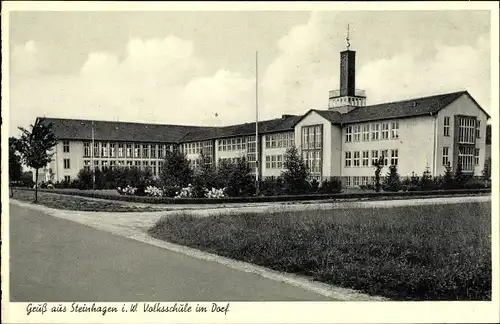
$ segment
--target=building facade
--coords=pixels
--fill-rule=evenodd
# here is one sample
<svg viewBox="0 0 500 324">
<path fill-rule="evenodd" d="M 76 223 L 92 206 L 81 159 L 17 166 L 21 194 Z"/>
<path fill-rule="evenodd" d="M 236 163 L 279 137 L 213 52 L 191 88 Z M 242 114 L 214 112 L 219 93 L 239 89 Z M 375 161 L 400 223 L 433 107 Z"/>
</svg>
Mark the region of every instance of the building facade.
<svg viewBox="0 0 500 324">
<path fill-rule="evenodd" d="M 489 116 L 467 91 L 463 91 L 374 105 L 366 105 L 366 95 L 364 91 L 355 88 L 355 51 L 347 50 L 340 53 L 340 90 L 329 91 L 328 108 L 323 110 L 311 110 L 302 115 L 284 115 L 280 118 L 259 122 L 257 140 L 255 134 L 255 122 L 223 127 L 208 127 L 129 123 L 50 118 L 43 118 L 44 122 L 52 123 L 59 142 L 54 149 L 53 161 L 41 172 L 38 181 L 68 181 L 74 179 L 81 169 L 127 167 L 150 168 L 154 177 L 160 174 L 166 151 L 181 150 L 196 168 L 202 151 L 207 162 L 216 164 L 224 160 L 235 161 L 244 157 L 253 170 L 258 166 L 259 177 L 278 177 L 284 169 L 285 152 L 289 147 L 296 146 L 311 173 L 311 177 L 318 180 L 341 176 L 344 187 L 355 187 L 373 182 L 374 175 L 373 162 L 383 156 L 385 166 L 396 165 L 401 176 L 421 175 L 427 169 L 433 176 L 443 174 L 448 163 L 455 169 L 460 162 L 465 173 L 480 176 L 488 153 L 486 147 L 486 129 Z"/>
</svg>

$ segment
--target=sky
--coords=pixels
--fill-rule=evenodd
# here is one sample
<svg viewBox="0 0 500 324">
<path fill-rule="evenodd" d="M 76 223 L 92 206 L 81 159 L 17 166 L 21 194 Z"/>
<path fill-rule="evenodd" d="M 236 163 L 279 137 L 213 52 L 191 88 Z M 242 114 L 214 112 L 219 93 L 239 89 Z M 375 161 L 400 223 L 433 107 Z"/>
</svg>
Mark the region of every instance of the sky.
<svg viewBox="0 0 500 324">
<path fill-rule="evenodd" d="M 10 121 L 10 135 L 19 135 L 18 126 L 26 127 L 38 117 L 50 117 L 217 126 L 255 121 L 256 79 L 256 51 L 258 51 L 258 95 L 260 120 L 275 118 L 285 114 L 302 114 L 311 109 L 328 109 L 328 91 L 339 88 L 339 53 L 346 48 L 346 30 L 349 23 L 351 49 L 356 51 L 356 88 L 367 90 L 367 104 L 374 104 L 448 92 L 467 90 L 486 111 L 490 112 L 490 13 L 485 11 L 353 11 L 287 12 L 283 11 L 227 12 L 97 12 L 93 11 L 79 12 L 11 12 L 9 33 Z"/>
</svg>

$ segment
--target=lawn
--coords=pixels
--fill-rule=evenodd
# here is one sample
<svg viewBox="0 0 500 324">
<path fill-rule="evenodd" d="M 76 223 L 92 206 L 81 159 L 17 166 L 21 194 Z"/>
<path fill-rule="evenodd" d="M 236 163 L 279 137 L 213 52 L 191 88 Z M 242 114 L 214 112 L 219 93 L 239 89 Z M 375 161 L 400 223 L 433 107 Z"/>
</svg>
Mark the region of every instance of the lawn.
<svg viewBox="0 0 500 324">
<path fill-rule="evenodd" d="M 149 234 L 156 238 L 267 267 L 275 270 L 306 275 L 320 281 L 398 300 L 491 300 L 491 209 L 489 203 L 465 203 L 447 205 L 402 207 L 381 209 L 343 209 L 312 212 L 279 212 L 264 215 L 248 214 L 230 214 L 200 218 L 187 214 L 165 217 L 149 230 Z"/>
<path fill-rule="evenodd" d="M 152 206 L 137 206 L 131 203 L 106 200 L 91 199 L 83 197 L 43 192 L 38 192 L 38 204 L 57 209 L 80 211 L 90 211 L 113 212 L 143 212 L 161 210 Z M 18 190 L 14 189 L 14 194 L 13 198 L 24 201 L 33 202 L 35 193 L 30 190 Z"/>
</svg>

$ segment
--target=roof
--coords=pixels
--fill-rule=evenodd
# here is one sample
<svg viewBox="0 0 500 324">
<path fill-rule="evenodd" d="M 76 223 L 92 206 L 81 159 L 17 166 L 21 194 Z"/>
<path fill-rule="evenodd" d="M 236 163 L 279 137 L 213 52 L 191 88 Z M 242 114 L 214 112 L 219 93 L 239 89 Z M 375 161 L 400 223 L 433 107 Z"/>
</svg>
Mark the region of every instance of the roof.
<svg viewBox="0 0 500 324">
<path fill-rule="evenodd" d="M 125 122 L 105 121 L 93 120 L 94 128 L 94 140 L 121 141 L 146 142 L 171 143 L 177 142 L 186 134 L 190 131 L 198 131 L 204 129 L 210 129 L 211 127 L 151 124 Z M 42 123 L 52 123 L 54 132 L 57 138 L 62 139 L 92 140 L 92 121 L 88 120 L 49 118 L 42 117 Z"/>
<path fill-rule="evenodd" d="M 360 107 L 354 109 L 342 116 L 342 124 L 378 120 L 410 117 L 435 114 L 456 100 L 463 95 L 468 95 L 480 109 L 490 118 L 490 117 L 477 103 L 467 91 L 459 91 L 461 92 L 456 92 L 417 98 L 400 101 Z"/>
<path fill-rule="evenodd" d="M 181 140 L 181 142 L 188 142 L 205 140 L 217 138 L 224 138 L 240 136 L 250 136 L 255 134 L 255 122 L 249 123 L 228 126 L 206 130 L 191 131 L 184 136 Z M 299 120 L 302 116 L 286 115 L 281 118 L 271 119 L 273 120 L 260 121 L 258 124 L 258 130 L 260 134 L 267 133 L 289 131 L 293 131 L 296 121 Z"/>
</svg>

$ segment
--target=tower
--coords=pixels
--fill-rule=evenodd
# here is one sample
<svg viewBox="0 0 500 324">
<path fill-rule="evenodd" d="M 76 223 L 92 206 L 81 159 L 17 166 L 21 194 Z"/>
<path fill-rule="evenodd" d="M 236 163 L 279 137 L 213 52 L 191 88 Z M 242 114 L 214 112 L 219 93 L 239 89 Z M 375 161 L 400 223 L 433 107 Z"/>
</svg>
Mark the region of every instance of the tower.
<svg viewBox="0 0 500 324">
<path fill-rule="evenodd" d="M 366 98 L 365 91 L 356 89 L 355 84 L 355 62 L 356 52 L 351 50 L 350 49 L 349 26 L 348 24 L 346 42 L 346 50 L 340 53 L 340 90 L 331 90 L 329 93 L 329 110 L 335 110 L 341 113 L 346 113 L 357 107 L 364 106 L 366 105 Z"/>
</svg>

